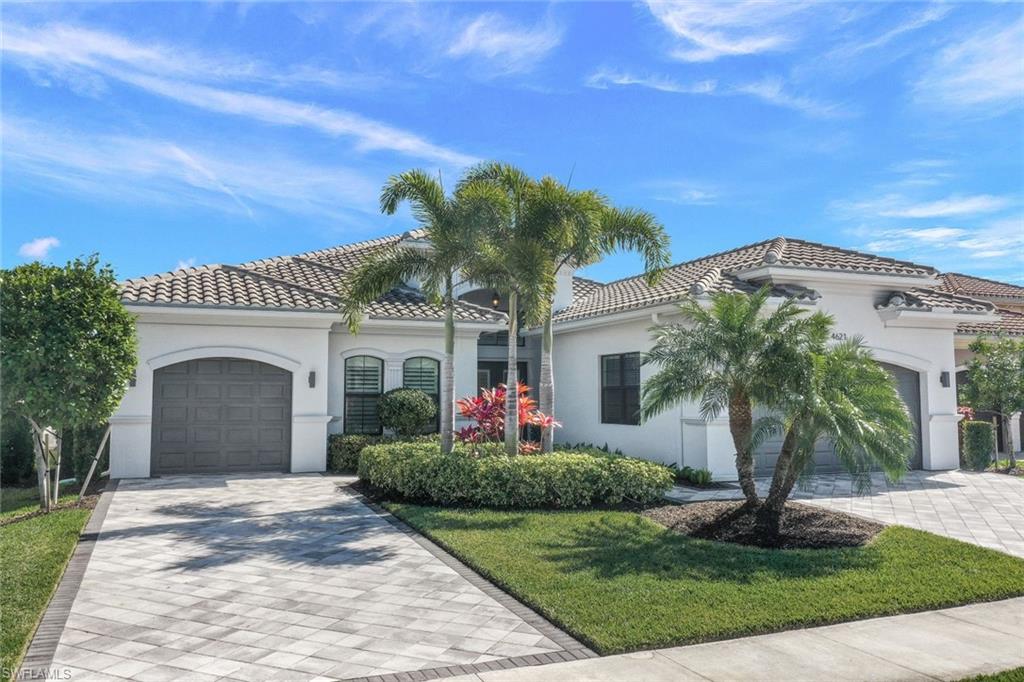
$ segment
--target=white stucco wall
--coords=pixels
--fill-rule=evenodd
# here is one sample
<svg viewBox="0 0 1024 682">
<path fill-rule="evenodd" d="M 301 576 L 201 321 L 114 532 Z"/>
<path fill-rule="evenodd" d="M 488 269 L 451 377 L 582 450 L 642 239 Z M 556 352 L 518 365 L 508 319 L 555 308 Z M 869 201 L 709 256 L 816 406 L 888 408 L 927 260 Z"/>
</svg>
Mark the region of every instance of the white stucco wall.
<svg viewBox="0 0 1024 682">
<path fill-rule="evenodd" d="M 328 432 L 343 431 L 344 358 L 365 353 L 383 359 L 385 364 L 384 390 L 401 386 L 404 359 L 423 355 L 441 361 L 444 348 L 442 327 L 440 322 L 415 322 L 399 323 L 367 321 L 358 335 L 352 335 L 339 322 L 337 314 L 130 306 L 138 315 L 139 360 L 135 386 L 129 387 L 111 422 L 111 476 L 119 479 L 150 476 L 153 394 L 153 372 L 163 366 L 201 357 L 239 357 L 268 363 L 292 372 L 292 412 L 291 467 L 293 472 L 323 471 L 326 467 L 326 439 Z M 492 331 L 501 325 L 458 324 L 456 338 L 456 397 L 476 394 L 476 341 L 481 331 Z M 309 387 L 309 372 L 316 372 L 315 387 Z"/>
<path fill-rule="evenodd" d="M 327 413 L 328 330 L 336 316 L 313 313 L 300 314 L 195 310 L 129 307 L 138 314 L 139 363 L 136 372 L 136 385 L 128 389 L 117 411 L 112 417 L 110 464 L 112 478 L 149 477 L 150 471 L 151 432 L 153 399 L 153 372 L 163 366 L 201 357 L 239 357 L 269 363 L 292 372 L 292 411 L 291 460 L 293 472 L 321 471 L 325 469 Z M 315 388 L 308 386 L 309 372 L 317 372 Z"/>
<path fill-rule="evenodd" d="M 560 442 L 588 441 L 621 449 L 627 454 L 666 463 L 710 469 L 717 480 L 735 480 L 734 451 L 725 413 L 712 421 L 702 419 L 696 404 L 685 404 L 638 426 L 600 424 L 599 356 L 606 354 L 650 350 L 651 312 L 627 321 L 609 315 L 607 323 L 574 330 L 570 325 L 557 326 L 554 351 L 556 382 L 556 417 L 565 424 L 555 435 Z M 958 467 L 957 423 L 953 337 L 954 321 L 945 321 L 939 316 L 902 317 L 886 321 L 873 306 L 887 290 L 878 288 L 807 282 L 823 295 L 813 308 L 833 314 L 837 338 L 861 336 L 879 361 L 918 371 L 920 383 L 922 462 L 924 470 L 952 469 Z M 941 372 L 949 372 L 950 387 L 940 386 Z M 642 371 L 642 380 L 656 370 L 646 365 Z M 660 312 L 660 322 L 679 321 Z"/>
</svg>

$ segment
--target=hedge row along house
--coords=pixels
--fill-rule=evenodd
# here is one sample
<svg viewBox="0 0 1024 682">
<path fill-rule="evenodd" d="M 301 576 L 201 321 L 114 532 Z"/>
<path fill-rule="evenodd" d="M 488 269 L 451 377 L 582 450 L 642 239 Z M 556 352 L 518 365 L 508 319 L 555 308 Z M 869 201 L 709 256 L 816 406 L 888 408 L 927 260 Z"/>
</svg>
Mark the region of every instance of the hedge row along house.
<svg viewBox="0 0 1024 682">
<path fill-rule="evenodd" d="M 437 396 L 443 351 L 442 310 L 429 303 L 413 281 L 391 291 L 369 308 L 358 335 L 350 334 L 339 315 L 339 283 L 363 260 L 382 249 L 426 246 L 419 231 L 354 244 L 240 264 L 194 267 L 123 282 L 122 300 L 138 317 L 139 363 L 134 380 L 112 421 L 111 470 L 113 477 L 147 477 L 165 474 L 266 471 L 316 472 L 325 470 L 328 433 L 380 433 L 375 401 L 387 390 L 407 385 Z M 642 423 L 638 415 L 640 388 L 651 370 L 640 362 L 651 343 L 649 327 L 679 320 L 676 303 L 689 295 L 701 300 L 718 291 L 752 291 L 769 284 L 775 304 L 788 298 L 834 315 L 836 339 L 861 335 L 881 364 L 892 373 L 915 424 L 918 445 L 911 466 L 935 471 L 958 467 L 956 378 L 970 339 L 981 333 L 1024 334 L 1024 289 L 964 290 L 974 278 L 940 274 L 932 267 L 796 239 L 779 237 L 671 266 L 653 288 L 640 275 L 605 284 L 576 276 L 571 267 L 559 271 L 554 320 L 555 416 L 565 425 L 555 433 L 558 441 L 603 444 L 649 460 L 711 470 L 717 480 L 734 480 L 733 449 L 724 414 L 707 422 L 688 404 Z M 455 395 L 466 396 L 502 380 L 508 342 L 519 344 L 520 376 L 536 387 L 540 364 L 540 330 L 525 330 L 514 340 L 504 332 L 509 306 L 494 292 L 464 281 L 457 286 Z M 771 473 L 779 442 L 769 440 L 757 451 L 757 474 Z M 817 472 L 837 469 L 839 465 L 824 442 L 815 457 Z"/>
</svg>

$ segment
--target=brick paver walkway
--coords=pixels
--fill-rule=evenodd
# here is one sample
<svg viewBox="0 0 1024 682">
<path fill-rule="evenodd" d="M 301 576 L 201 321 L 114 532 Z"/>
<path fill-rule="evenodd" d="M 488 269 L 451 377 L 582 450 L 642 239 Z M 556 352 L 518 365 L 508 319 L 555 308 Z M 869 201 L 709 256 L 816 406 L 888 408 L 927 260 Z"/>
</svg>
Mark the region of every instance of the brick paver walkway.
<svg viewBox="0 0 1024 682">
<path fill-rule="evenodd" d="M 909 526 L 1024 557 L 1024 478 L 1001 474 L 954 471 L 935 472 L 911 471 L 900 483 L 889 484 L 882 474 L 873 474 L 871 489 L 865 492 L 857 491 L 850 476 L 837 474 L 810 476 L 806 484 L 793 491 L 792 499 L 870 518 L 883 523 Z M 743 497 L 738 488 L 698 490 L 676 486 L 669 495 L 670 499 L 681 502 L 734 499 Z M 771 479 L 759 478 L 757 484 L 762 495 L 767 492 Z"/>
<path fill-rule="evenodd" d="M 202 680 L 229 679 L 256 680 L 341 679 L 490 661 L 562 651 L 562 635 L 545 624 L 534 627 L 343 489 L 332 478 L 313 475 L 253 477 L 180 477 L 122 482 L 114 496 L 54 656 L 52 669 L 70 671 L 73 679 Z"/>
</svg>

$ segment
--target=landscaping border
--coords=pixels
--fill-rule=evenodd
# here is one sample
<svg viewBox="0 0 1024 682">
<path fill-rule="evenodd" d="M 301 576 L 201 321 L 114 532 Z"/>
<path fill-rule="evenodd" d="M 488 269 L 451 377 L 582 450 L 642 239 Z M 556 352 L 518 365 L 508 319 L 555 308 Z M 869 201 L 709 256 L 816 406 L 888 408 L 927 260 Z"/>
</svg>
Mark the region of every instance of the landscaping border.
<svg viewBox="0 0 1024 682">
<path fill-rule="evenodd" d="M 47 676 L 56 650 L 76 596 L 78 592 L 108 510 L 118 486 L 119 480 L 115 479 L 107 483 L 83 531 L 54 593 L 34 633 L 16 678 L 20 680 L 53 679 Z"/>
<path fill-rule="evenodd" d="M 407 682 L 445 678 L 497 670 L 543 665 L 598 657 L 598 654 L 556 626 L 541 615 L 463 563 L 454 556 L 396 516 L 371 500 L 347 483 L 341 483 L 348 492 L 459 575 L 537 630 L 546 637 L 562 647 L 563 651 L 532 655 L 511 657 L 483 663 L 425 669 L 359 678 L 347 682 Z"/>
</svg>

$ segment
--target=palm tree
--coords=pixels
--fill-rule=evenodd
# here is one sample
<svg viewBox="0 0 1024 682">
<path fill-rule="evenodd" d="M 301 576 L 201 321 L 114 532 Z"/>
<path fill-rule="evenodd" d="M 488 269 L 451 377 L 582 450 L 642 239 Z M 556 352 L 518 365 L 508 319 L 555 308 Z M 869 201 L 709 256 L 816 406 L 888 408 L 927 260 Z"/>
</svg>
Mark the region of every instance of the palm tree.
<svg viewBox="0 0 1024 682">
<path fill-rule="evenodd" d="M 425 231 L 431 246 L 428 250 L 397 247 L 365 262 L 341 284 L 342 314 L 352 332 L 357 334 L 365 307 L 408 279 L 417 279 L 429 300 L 444 305 L 445 353 L 442 369 L 440 419 L 442 452 L 448 453 L 452 451 L 454 428 L 454 284 L 461 271 L 475 256 L 481 227 L 495 219 L 491 211 L 503 200 L 503 196 L 483 183 L 464 183 L 452 197 L 446 195 L 440 180 L 421 170 L 411 170 L 390 178 L 381 191 L 380 204 L 382 213 L 393 214 L 403 202 L 409 202 L 414 216 Z"/>
<path fill-rule="evenodd" d="M 510 454 L 518 453 L 520 426 L 518 419 L 518 359 L 517 340 L 520 315 L 524 324 L 539 325 L 548 314 L 555 290 L 555 269 L 552 256 L 545 247 L 545 224 L 539 217 L 538 205 L 535 200 L 538 185 L 521 170 L 509 164 L 488 162 L 470 169 L 460 183 L 460 189 L 473 185 L 486 185 L 503 194 L 503 202 L 492 201 L 490 214 L 495 218 L 484 230 L 485 235 L 477 246 L 477 255 L 465 270 L 467 277 L 480 286 L 492 288 L 505 295 L 508 303 L 508 343 L 505 436 L 506 451 Z"/>
<path fill-rule="evenodd" d="M 911 419 L 890 374 L 877 363 L 859 337 L 827 348 L 828 328 L 814 330 L 813 349 L 801 359 L 782 406 L 787 429 L 768 495 L 758 511 L 758 525 L 768 538 L 778 537 L 781 514 L 795 483 L 813 459 L 815 444 L 824 437 L 830 440 L 841 463 L 864 483 L 872 466 L 880 467 L 890 480 L 899 480 L 906 471 L 914 443 Z"/>
<path fill-rule="evenodd" d="M 645 384 L 642 402 L 642 416 L 648 419 L 685 400 L 699 401 L 702 418 L 711 419 L 727 409 L 729 426 L 734 446 L 737 475 L 749 508 L 760 505 L 754 482 L 753 451 L 765 433 L 761 422 L 756 430 L 752 412 L 756 405 L 771 407 L 780 403 L 786 393 L 787 382 L 793 381 L 801 358 L 819 328 L 827 327 L 830 318 L 820 312 L 807 316 L 794 300 L 788 298 L 773 311 L 765 309 L 771 289 L 764 287 L 755 293 L 723 292 L 712 295 L 710 305 L 706 308 L 693 298 L 683 302 L 679 308 L 690 325 L 664 325 L 653 328 L 654 345 L 643 361 L 661 367 Z"/>
<path fill-rule="evenodd" d="M 663 269 L 670 264 L 669 239 L 662 226 L 652 214 L 638 209 L 621 209 L 611 206 L 607 198 L 596 192 L 573 190 L 552 178 L 546 177 L 539 182 L 531 200 L 537 220 L 542 223 L 545 247 L 551 259 L 552 277 L 564 266 L 582 267 L 597 262 L 604 256 L 619 250 L 635 251 L 641 254 L 645 263 L 645 281 L 652 286 L 659 280 Z M 553 299 L 548 304 L 543 324 L 539 392 L 539 409 L 546 414 L 553 415 L 555 395 L 553 364 Z M 542 452 L 553 451 L 553 429 L 547 429 L 542 434 Z"/>
</svg>

